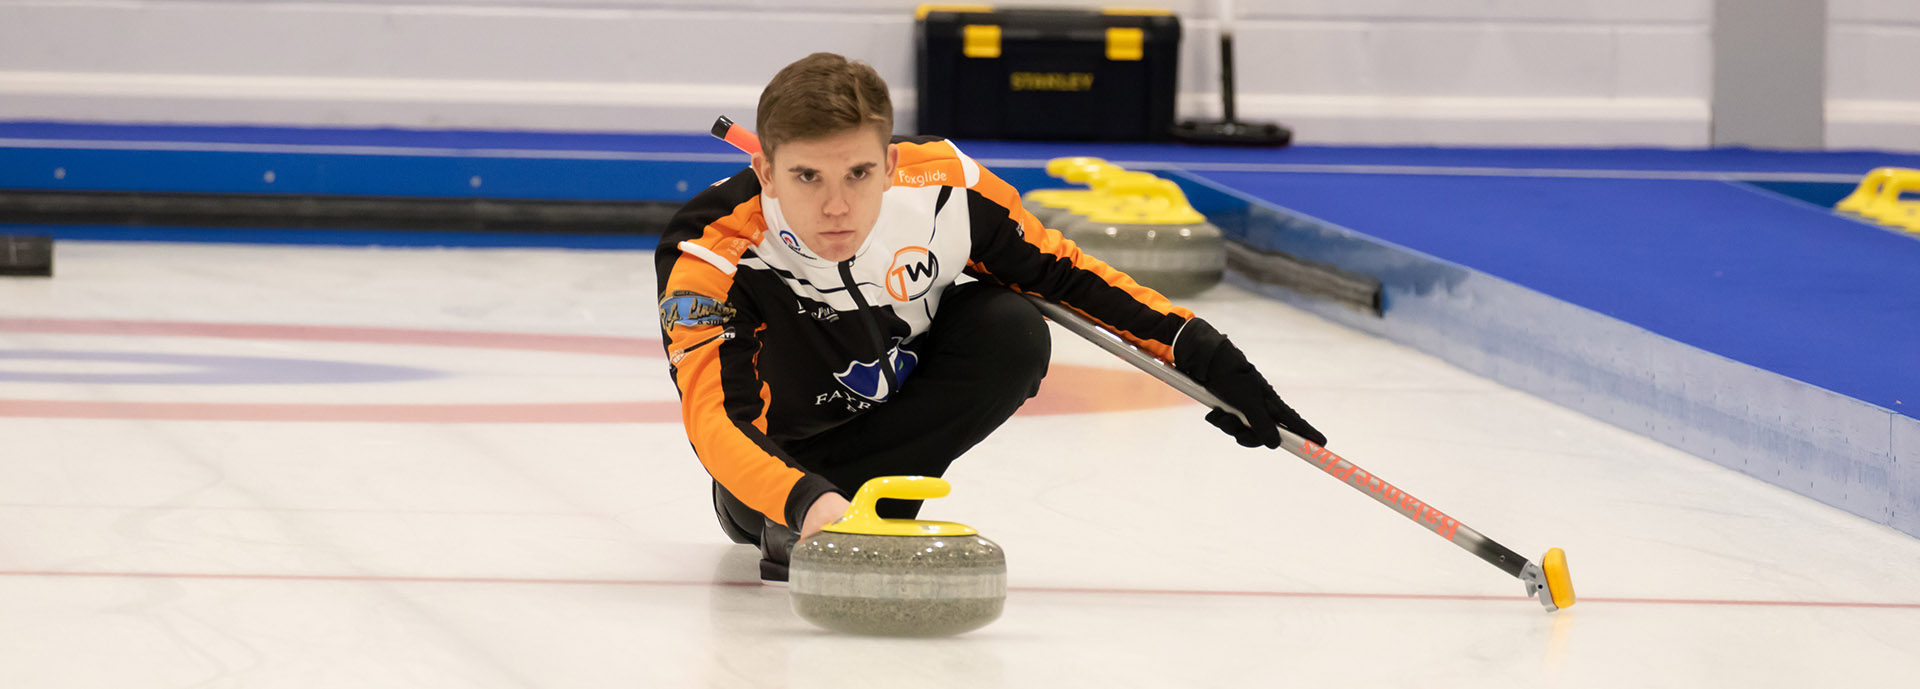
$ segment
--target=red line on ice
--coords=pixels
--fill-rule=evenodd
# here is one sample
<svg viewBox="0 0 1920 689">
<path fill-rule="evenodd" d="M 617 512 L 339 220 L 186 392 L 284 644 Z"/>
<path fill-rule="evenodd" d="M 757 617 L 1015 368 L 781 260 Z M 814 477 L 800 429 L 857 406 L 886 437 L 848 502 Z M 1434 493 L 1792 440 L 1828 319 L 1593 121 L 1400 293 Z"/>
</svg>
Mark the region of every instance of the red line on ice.
<svg viewBox="0 0 1920 689">
<path fill-rule="evenodd" d="M 605 336 L 303 325 L 24 318 L 0 318 L 0 332 L 26 332 L 52 334 L 188 337 L 257 340 L 282 340 L 501 349 L 658 358 L 663 356 L 657 339 Z"/>
<path fill-rule="evenodd" d="M 635 587 L 762 587 L 759 581 L 537 578 L 296 574 L 55 571 L 0 571 L 0 576 L 40 578 L 92 578 L 395 583 L 466 584 L 577 585 Z M 1518 596 L 1280 591 L 1026 587 L 1012 586 L 1009 593 L 1078 595 L 1335 599 L 1518 602 L 1533 603 Z M 1579 604 L 1633 604 L 1715 606 L 1838 608 L 1920 610 L 1920 603 L 1660 598 L 1617 598 L 1582 596 Z"/>
<path fill-rule="evenodd" d="M 338 404 L 159 402 L 0 399 L 0 418 L 124 419 L 197 421 L 465 423 L 673 423 L 681 419 L 678 401 L 623 401 L 588 403 L 502 404 Z M 658 339 L 609 336 L 302 325 L 31 318 L 0 318 L 0 332 L 133 337 L 188 337 L 454 347 L 634 357 L 656 359 L 663 357 Z M 1140 410 L 1195 404 L 1147 375 L 1131 370 L 1055 364 L 1039 395 L 1022 407 L 1021 415 L 1042 415 Z"/>
</svg>

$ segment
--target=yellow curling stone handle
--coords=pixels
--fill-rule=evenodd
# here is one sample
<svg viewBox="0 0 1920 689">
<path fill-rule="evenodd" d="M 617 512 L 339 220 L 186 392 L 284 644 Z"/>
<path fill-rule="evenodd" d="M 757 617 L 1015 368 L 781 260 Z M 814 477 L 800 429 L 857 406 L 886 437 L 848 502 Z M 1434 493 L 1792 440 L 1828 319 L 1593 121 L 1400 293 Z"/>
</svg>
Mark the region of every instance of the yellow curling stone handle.
<svg viewBox="0 0 1920 689">
<path fill-rule="evenodd" d="M 875 510 L 877 501 L 883 498 L 921 500 L 943 497 L 949 494 L 951 489 L 949 482 L 938 477 L 916 476 L 888 476 L 871 479 L 857 491 L 843 517 L 823 527 L 825 531 L 853 534 L 899 536 L 957 536 L 978 534 L 977 530 L 967 525 L 951 522 L 881 518 Z"/>
</svg>

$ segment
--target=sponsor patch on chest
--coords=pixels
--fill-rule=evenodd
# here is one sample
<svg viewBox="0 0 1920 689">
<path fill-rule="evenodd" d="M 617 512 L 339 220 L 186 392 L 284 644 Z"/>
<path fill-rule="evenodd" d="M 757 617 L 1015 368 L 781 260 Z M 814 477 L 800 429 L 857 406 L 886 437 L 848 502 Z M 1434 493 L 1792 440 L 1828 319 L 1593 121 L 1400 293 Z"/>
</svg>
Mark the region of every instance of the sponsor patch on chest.
<svg viewBox="0 0 1920 689">
<path fill-rule="evenodd" d="M 911 246 L 898 250 L 885 274 L 885 284 L 888 294 L 898 301 L 910 301 L 925 295 L 936 284 L 940 268 L 937 256 L 925 247 Z"/>
</svg>

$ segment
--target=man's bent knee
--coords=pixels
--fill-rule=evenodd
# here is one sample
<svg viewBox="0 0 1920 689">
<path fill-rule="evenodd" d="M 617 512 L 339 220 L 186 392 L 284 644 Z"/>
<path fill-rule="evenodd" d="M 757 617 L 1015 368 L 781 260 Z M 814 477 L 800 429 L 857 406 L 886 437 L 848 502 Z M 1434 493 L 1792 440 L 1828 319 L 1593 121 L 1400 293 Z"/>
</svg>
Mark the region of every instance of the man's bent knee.
<svg viewBox="0 0 1920 689">
<path fill-rule="evenodd" d="M 1047 373 L 1051 355 L 1051 336 L 1045 320 L 1037 309 L 1022 296 L 1008 290 L 998 290 L 990 298 L 985 320 L 988 333 L 994 342 L 992 354 L 1000 363 L 1009 382 L 1018 384 L 1029 398 L 1037 392 L 1041 380 Z"/>
</svg>

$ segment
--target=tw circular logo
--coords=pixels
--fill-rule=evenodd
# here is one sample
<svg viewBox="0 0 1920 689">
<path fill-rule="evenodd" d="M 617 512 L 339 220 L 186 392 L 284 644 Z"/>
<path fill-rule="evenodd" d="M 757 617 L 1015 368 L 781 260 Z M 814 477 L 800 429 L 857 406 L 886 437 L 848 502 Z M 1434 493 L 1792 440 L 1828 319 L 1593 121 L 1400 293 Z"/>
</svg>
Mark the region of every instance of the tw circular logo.
<svg viewBox="0 0 1920 689">
<path fill-rule="evenodd" d="M 926 294 L 934 285 L 939 273 L 938 259 L 925 247 L 912 246 L 897 251 L 885 275 L 885 285 L 889 295 L 898 301 L 910 301 Z"/>
</svg>

